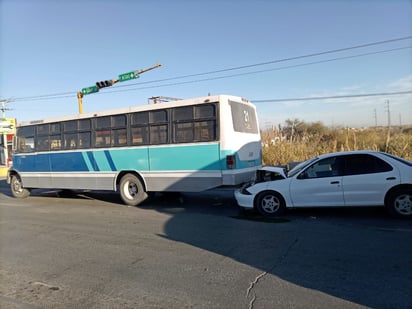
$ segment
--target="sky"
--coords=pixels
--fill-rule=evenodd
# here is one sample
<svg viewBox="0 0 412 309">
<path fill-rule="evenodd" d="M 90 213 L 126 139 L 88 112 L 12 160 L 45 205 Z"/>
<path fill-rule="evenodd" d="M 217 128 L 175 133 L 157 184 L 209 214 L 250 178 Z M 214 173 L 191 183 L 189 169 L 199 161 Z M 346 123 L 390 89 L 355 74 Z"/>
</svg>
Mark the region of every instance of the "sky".
<svg viewBox="0 0 412 309">
<path fill-rule="evenodd" d="M 246 98 L 256 105 L 261 129 L 281 125 L 290 118 L 308 122 L 321 122 L 326 126 L 349 127 L 398 125 L 412 124 L 412 0 L 307 0 L 303 1 L 271 0 L 216 0 L 202 1 L 180 0 L 73 0 L 69 1 L 41 0 L 0 0 L 0 99 L 5 100 L 6 117 L 23 121 L 79 114 L 77 92 L 102 80 L 117 79 L 119 74 L 147 68 L 159 63 L 163 66 L 140 75 L 140 78 L 119 83 L 83 97 L 83 109 L 85 113 L 122 107 L 148 104 L 148 98 L 155 96 L 186 98 L 220 94 L 234 95 Z"/>
</svg>

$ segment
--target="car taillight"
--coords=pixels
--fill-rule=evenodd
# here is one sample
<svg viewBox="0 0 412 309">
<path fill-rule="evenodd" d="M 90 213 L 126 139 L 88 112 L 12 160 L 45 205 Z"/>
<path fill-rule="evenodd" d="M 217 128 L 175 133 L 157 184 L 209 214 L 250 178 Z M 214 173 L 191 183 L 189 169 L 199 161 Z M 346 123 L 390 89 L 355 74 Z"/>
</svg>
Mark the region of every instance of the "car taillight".
<svg viewBox="0 0 412 309">
<path fill-rule="evenodd" d="M 228 169 L 232 169 L 236 168 L 236 160 L 235 155 L 227 155 L 226 158 L 226 164 Z"/>
</svg>

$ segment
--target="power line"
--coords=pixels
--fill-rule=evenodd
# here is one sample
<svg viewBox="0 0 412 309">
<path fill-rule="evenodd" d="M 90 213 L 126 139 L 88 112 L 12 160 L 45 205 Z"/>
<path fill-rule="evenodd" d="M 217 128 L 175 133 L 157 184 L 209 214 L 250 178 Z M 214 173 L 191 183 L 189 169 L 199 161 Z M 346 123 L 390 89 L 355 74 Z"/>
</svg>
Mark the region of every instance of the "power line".
<svg viewBox="0 0 412 309">
<path fill-rule="evenodd" d="M 150 86 L 147 86 L 136 88 L 121 90 L 110 90 L 105 93 L 126 92 L 140 90 L 165 87 L 168 86 L 172 86 L 202 82 L 230 78 L 261 73 L 267 72 L 287 69 L 306 66 L 323 63 L 354 58 L 376 54 L 399 50 L 404 49 L 412 48 L 412 46 L 406 46 L 408 47 L 403 47 L 386 50 L 355 55 L 322 60 L 306 63 L 286 66 L 268 69 L 249 72 L 240 73 L 236 74 L 213 77 L 202 79 L 187 81 Z M 145 84 L 152 83 L 160 81 L 147 81 L 149 82 L 138 83 L 141 84 Z"/>
<path fill-rule="evenodd" d="M 353 98 L 364 97 L 385 96 L 390 96 L 401 95 L 412 94 L 412 90 L 410 91 L 386 92 L 376 93 L 359 94 L 349 95 L 324 96 L 310 97 L 290 98 L 280 99 L 272 99 L 254 100 L 250 100 L 254 103 L 269 103 L 278 102 L 299 101 L 321 100 L 332 99 Z"/>
<path fill-rule="evenodd" d="M 256 71 L 221 76 L 195 80 L 173 83 L 172 83 L 128 89 L 107 91 L 105 93 L 127 92 L 132 91 L 164 87 L 208 81 L 242 76 L 274 71 L 306 66 L 317 64 L 325 63 L 334 61 L 343 60 L 377 54 L 406 49 L 412 48 L 412 46 L 406 46 L 397 48 L 372 52 L 349 56 L 341 57 L 299 64 L 280 67 Z M 28 101 L 47 100 L 69 98 L 73 97 L 73 92 L 66 92 L 59 94 L 42 95 L 30 97 L 15 98 L 15 101 Z M 149 82 L 138 83 L 141 84 L 145 84 L 159 82 L 157 81 L 147 81 Z M 96 93 L 95 95 L 103 94 L 101 93 Z"/>
<path fill-rule="evenodd" d="M 156 83 L 173 80 L 218 73 L 231 71 L 277 63 L 289 61 L 311 57 L 333 53 L 350 50 L 372 46 L 410 39 L 412 38 L 412 36 L 404 37 L 370 43 L 349 47 L 298 56 L 281 59 L 265 62 L 242 66 L 206 72 L 186 75 L 157 80 L 118 86 L 113 88 L 130 87 L 136 85 L 140 85 Z M 247 75 L 292 68 L 317 64 L 353 58 L 376 54 L 400 50 L 403 49 L 411 48 L 412 46 L 406 46 L 408 47 L 403 47 L 354 55 L 323 60 L 300 64 L 249 72 L 227 75 L 196 80 L 173 83 L 122 90 L 107 91 L 104 93 L 125 92 L 146 89 L 155 88 L 185 84 L 208 81 Z M 14 101 L 24 101 L 43 100 L 60 99 L 72 97 L 78 92 L 74 91 L 72 92 L 66 92 L 25 97 L 15 98 Z"/>
<path fill-rule="evenodd" d="M 238 70 L 248 68 L 260 66 L 277 63 L 284 62 L 306 58 L 345 51 L 367 47 L 384 44 L 390 43 L 398 41 L 407 40 L 412 38 L 412 36 L 403 37 L 387 40 L 369 43 L 354 46 L 343 48 L 314 53 L 291 57 L 280 59 L 264 62 L 253 64 L 235 67 L 224 69 L 186 75 L 175 77 L 168 78 L 155 81 L 155 82 L 159 82 L 177 79 L 181 79 L 191 77 L 206 75 L 220 73 L 234 70 Z M 118 87 L 124 87 L 127 85 L 123 86 L 119 85 Z M 134 83 L 137 84 L 143 84 L 141 83 Z"/>
</svg>

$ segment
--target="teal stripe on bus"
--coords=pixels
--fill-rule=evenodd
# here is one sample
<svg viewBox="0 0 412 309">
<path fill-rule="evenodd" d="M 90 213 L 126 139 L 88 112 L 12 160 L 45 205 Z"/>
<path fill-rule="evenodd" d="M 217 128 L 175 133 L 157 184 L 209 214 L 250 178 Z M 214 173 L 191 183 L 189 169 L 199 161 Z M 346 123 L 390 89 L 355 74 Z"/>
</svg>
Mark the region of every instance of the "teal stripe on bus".
<svg viewBox="0 0 412 309">
<path fill-rule="evenodd" d="M 221 170 L 220 153 L 220 146 L 217 142 L 212 144 L 200 145 L 186 145 L 170 147 L 153 147 L 149 149 L 150 170 Z"/>
</svg>

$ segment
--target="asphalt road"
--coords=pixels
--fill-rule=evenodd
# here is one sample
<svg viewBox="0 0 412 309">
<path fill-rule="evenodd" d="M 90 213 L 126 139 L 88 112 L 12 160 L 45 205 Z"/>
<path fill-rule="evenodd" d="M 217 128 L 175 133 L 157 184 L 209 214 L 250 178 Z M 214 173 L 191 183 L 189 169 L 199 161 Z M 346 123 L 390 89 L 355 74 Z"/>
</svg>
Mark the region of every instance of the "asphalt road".
<svg viewBox="0 0 412 309">
<path fill-rule="evenodd" d="M 266 222 L 251 213 L 247 217 L 239 216 L 231 191 L 213 191 L 195 194 L 157 196 L 139 208 L 123 206 L 118 195 L 88 192 L 63 197 L 56 191 L 35 191 L 28 199 L 13 199 L 4 181 L 0 181 L 0 308 L 237 308 L 412 308 L 412 221 L 391 219 L 382 209 L 313 209 L 287 212 L 283 220 Z"/>
</svg>

